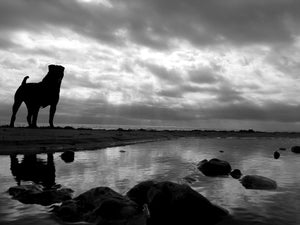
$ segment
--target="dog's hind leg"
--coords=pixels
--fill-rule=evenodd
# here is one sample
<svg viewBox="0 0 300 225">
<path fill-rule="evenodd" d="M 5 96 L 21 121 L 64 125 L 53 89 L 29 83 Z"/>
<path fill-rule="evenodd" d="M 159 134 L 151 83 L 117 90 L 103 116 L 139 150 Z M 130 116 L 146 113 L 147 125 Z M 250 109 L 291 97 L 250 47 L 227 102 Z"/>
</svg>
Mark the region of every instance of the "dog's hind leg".
<svg viewBox="0 0 300 225">
<path fill-rule="evenodd" d="M 18 99 L 20 98 L 15 97 L 15 99 L 12 109 L 12 114 L 10 122 L 10 127 L 14 127 L 14 123 L 16 118 L 16 113 L 17 115 L 18 110 L 21 105 L 23 101 L 21 100 Z"/>
<path fill-rule="evenodd" d="M 31 127 L 36 128 L 37 126 L 37 120 L 39 109 L 39 107 L 35 107 L 33 110 L 32 120 L 31 123 Z"/>
<path fill-rule="evenodd" d="M 50 127 L 53 128 L 54 126 L 53 121 L 56 110 L 56 104 L 54 105 L 50 105 L 49 120 Z"/>
<path fill-rule="evenodd" d="M 27 117 L 28 126 L 31 127 L 32 121 L 33 112 L 32 108 L 31 108 L 27 106 L 27 112 L 28 110 Z"/>
</svg>

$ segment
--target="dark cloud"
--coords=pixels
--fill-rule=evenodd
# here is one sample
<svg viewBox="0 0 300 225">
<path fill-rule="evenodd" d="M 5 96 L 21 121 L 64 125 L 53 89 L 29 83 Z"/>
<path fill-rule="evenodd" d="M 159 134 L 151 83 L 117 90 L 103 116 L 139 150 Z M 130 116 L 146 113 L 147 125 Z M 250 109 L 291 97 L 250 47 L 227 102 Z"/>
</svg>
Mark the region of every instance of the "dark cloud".
<svg viewBox="0 0 300 225">
<path fill-rule="evenodd" d="M 4 32 L 1 33 L 0 42 L 0 49 L 5 50 L 9 50 L 9 49 L 14 47 L 18 47 L 18 45 L 11 40 L 10 36 L 11 35 Z"/>
<path fill-rule="evenodd" d="M 219 93 L 220 90 L 216 87 L 210 86 L 197 86 L 185 83 L 182 84 L 179 84 L 175 86 L 167 87 L 160 91 L 156 93 L 160 96 L 175 98 L 180 98 L 184 97 L 184 95 L 189 93 L 202 94 L 209 94 L 213 96 L 214 95 L 218 95 L 218 92 L 221 97 L 222 93 Z"/>
<path fill-rule="evenodd" d="M 159 66 L 154 64 L 146 63 L 141 64 L 143 65 L 155 76 L 161 81 L 168 82 L 166 83 L 174 84 L 183 82 L 183 79 L 179 72 L 173 70 L 169 70 L 162 66 Z"/>
<path fill-rule="evenodd" d="M 182 98 L 183 96 L 183 94 L 179 88 L 169 88 L 167 89 L 162 90 L 156 93 L 158 94 L 156 95 L 160 96 L 174 98 Z"/>
<path fill-rule="evenodd" d="M 169 47 L 172 40 L 185 40 L 198 45 L 207 45 L 223 43 L 240 44 L 251 44 L 255 43 L 274 44 L 292 42 L 295 35 L 299 35 L 300 2 L 292 0 L 277 0 L 273 1 L 261 0 L 246 1 L 230 0 L 226 1 L 211 0 L 207 1 L 189 0 L 185 1 L 177 0 L 131 0 L 125 1 L 111 0 L 112 7 L 105 7 L 101 5 L 81 3 L 76 1 L 47 0 L 36 1 L 32 0 L 16 1 L 0 0 L 0 27 L 1 31 L 22 30 L 30 30 L 40 32 L 51 28 L 53 32 L 61 27 L 67 28 L 79 33 L 110 43 L 121 43 L 126 37 L 133 41 L 146 46 L 158 48 Z M 125 30 L 125 37 L 117 33 L 121 30 Z"/>
<path fill-rule="evenodd" d="M 107 102 L 104 98 L 83 100 L 77 100 L 65 98 L 61 98 L 58 107 L 55 119 L 56 123 L 60 123 L 115 124 L 148 125 L 177 125 L 184 124 L 184 126 L 196 127 L 201 125 L 201 120 L 209 129 L 210 124 L 224 124 L 228 123 L 225 128 L 233 125 L 237 129 L 242 129 L 245 124 L 251 125 L 252 124 L 262 129 L 264 123 L 270 127 L 275 129 L 277 124 L 281 124 L 281 128 L 286 130 L 290 127 L 297 129 L 294 125 L 300 122 L 300 117 L 299 113 L 300 109 L 300 105 L 293 105 L 277 102 L 268 102 L 261 105 L 246 101 L 235 104 L 225 104 L 212 106 L 178 107 L 172 108 L 160 107 L 153 105 L 137 104 L 128 104 L 114 105 Z M 0 112 L 0 124 L 8 124 L 10 117 L 12 103 L 1 103 Z M 49 108 L 40 110 L 39 123 L 47 123 L 48 119 Z M 23 104 L 17 116 L 17 122 L 26 122 L 26 109 Z"/>
<path fill-rule="evenodd" d="M 202 84 L 213 84 L 217 82 L 222 79 L 221 78 L 220 75 L 216 74 L 214 71 L 209 68 L 202 68 L 197 70 L 191 71 L 189 71 L 190 82 L 191 81 L 195 83 Z"/>
<path fill-rule="evenodd" d="M 277 102 L 266 102 L 263 104 L 257 104 L 250 102 L 245 101 L 237 104 L 230 104 L 204 109 L 203 111 L 206 118 L 215 119 L 245 120 L 267 121 L 286 122 L 300 122 L 300 115 L 299 113 L 300 109 L 300 105 L 291 105 L 287 103 Z"/>
<path fill-rule="evenodd" d="M 283 0 L 270 1 L 264 0 L 244 1 L 230 0 L 225 2 L 216 0 L 203 1 L 191 0 L 186 1 L 176 0 L 167 0 L 163 1 L 157 0 L 146 1 L 132 0 L 126 2 L 128 11 L 132 12 L 131 17 L 128 17 L 129 24 L 137 23 L 136 29 L 130 29 L 132 36 L 144 34 L 147 38 L 147 30 L 151 30 L 153 35 L 158 37 L 166 43 L 173 38 L 188 40 L 193 43 L 201 45 L 224 43 L 225 42 L 235 44 L 249 44 L 254 43 L 273 44 L 289 42 L 293 39 L 293 35 L 299 34 L 299 29 L 295 29 L 295 24 L 299 23 L 299 15 L 300 3 L 292 0 L 287 1 Z M 111 1 L 114 3 L 120 1 Z"/>
<path fill-rule="evenodd" d="M 225 103 L 227 104 L 231 102 L 243 102 L 244 100 L 243 93 L 235 89 L 231 86 L 227 84 L 223 84 L 218 88 L 217 89 L 215 93 L 217 98 L 217 100 L 218 102 Z"/>
</svg>

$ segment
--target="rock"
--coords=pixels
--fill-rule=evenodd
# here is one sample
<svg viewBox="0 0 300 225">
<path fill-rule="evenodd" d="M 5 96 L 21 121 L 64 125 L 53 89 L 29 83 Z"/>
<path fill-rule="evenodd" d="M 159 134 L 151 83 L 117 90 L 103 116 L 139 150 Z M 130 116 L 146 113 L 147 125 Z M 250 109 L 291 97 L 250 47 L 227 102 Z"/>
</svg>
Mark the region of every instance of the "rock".
<svg viewBox="0 0 300 225">
<path fill-rule="evenodd" d="M 137 203 L 141 207 L 146 205 L 149 211 L 149 217 L 146 225 L 163 225 L 167 224 L 178 225 L 187 224 L 191 225 L 198 224 L 215 224 L 229 214 L 226 210 L 213 204 L 207 199 L 187 185 L 170 182 L 167 181 L 163 182 L 145 181 L 133 187 L 127 194 L 129 198 Z"/>
<path fill-rule="evenodd" d="M 222 150 L 218 151 L 221 153 L 224 153 L 224 151 Z"/>
<path fill-rule="evenodd" d="M 280 153 L 277 151 L 275 151 L 273 155 L 275 159 L 278 159 L 280 157 Z"/>
<path fill-rule="evenodd" d="M 44 189 L 43 185 L 35 184 L 29 184 L 25 185 L 15 186 L 8 189 L 8 193 L 15 199 L 25 204 L 38 204 L 46 206 L 49 205 L 71 199 L 72 197 L 73 190 L 68 188 L 62 188 L 61 186 L 57 186 L 57 184 L 54 188 L 48 189 Z"/>
<path fill-rule="evenodd" d="M 99 225 L 109 224 L 114 225 L 112 224 L 145 225 L 146 223 L 146 218 L 143 213 L 141 208 L 139 208 L 137 204 L 126 197 L 118 193 L 107 187 L 98 187 L 90 190 L 82 194 L 71 200 L 66 201 L 62 203 L 62 205 L 53 209 L 53 213 L 64 222 L 84 222 L 95 223 Z"/>
<path fill-rule="evenodd" d="M 292 152 L 296 153 L 300 153 L 300 146 L 293 146 L 291 149 Z"/>
<path fill-rule="evenodd" d="M 277 182 L 269 178 L 257 175 L 247 175 L 243 177 L 242 178 L 241 180 L 240 180 L 243 186 L 247 189 L 255 189 L 270 190 L 278 188 L 277 187 Z"/>
<path fill-rule="evenodd" d="M 206 160 L 202 160 L 198 165 L 198 168 L 204 175 L 209 176 L 218 176 L 227 175 L 231 172 L 231 168 L 230 164 L 226 161 L 221 160 L 214 158 L 209 161 L 205 159 Z"/>
<path fill-rule="evenodd" d="M 287 149 L 283 147 L 280 147 L 279 150 L 284 151 Z"/>
<path fill-rule="evenodd" d="M 62 160 L 67 163 L 70 163 L 74 161 L 75 152 L 71 150 L 66 150 L 68 151 L 63 152 L 60 157 L 61 157 Z"/>
<path fill-rule="evenodd" d="M 240 179 L 240 178 L 242 175 L 241 171 L 239 169 L 235 169 L 231 171 L 230 174 L 234 179 Z"/>
</svg>

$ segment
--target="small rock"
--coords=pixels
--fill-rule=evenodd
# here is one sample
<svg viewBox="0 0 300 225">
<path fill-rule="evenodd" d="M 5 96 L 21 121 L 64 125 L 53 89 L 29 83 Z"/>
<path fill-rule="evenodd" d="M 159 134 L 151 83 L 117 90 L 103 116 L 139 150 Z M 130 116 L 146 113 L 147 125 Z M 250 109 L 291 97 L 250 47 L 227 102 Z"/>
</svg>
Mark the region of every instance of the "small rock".
<svg viewBox="0 0 300 225">
<path fill-rule="evenodd" d="M 273 155 L 275 159 L 278 159 L 280 157 L 280 153 L 277 151 L 275 151 Z"/>
<path fill-rule="evenodd" d="M 231 171 L 230 174 L 234 179 L 240 179 L 240 178 L 242 175 L 241 171 L 239 169 L 235 169 Z"/>
<path fill-rule="evenodd" d="M 70 163 L 74 161 L 75 152 L 71 150 L 66 150 L 68 151 L 63 152 L 60 157 L 61 157 L 62 160 L 67 163 Z"/>
<path fill-rule="evenodd" d="M 283 147 L 282 147 L 280 148 L 279 149 L 279 150 L 284 151 L 287 149 Z"/>
</svg>

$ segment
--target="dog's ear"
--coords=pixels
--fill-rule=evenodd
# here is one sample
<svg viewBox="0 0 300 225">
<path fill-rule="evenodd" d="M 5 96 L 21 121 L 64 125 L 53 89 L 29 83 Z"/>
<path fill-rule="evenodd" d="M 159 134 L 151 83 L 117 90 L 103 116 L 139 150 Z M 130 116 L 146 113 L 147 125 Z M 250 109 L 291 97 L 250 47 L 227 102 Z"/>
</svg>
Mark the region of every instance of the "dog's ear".
<svg viewBox="0 0 300 225">
<path fill-rule="evenodd" d="M 60 67 L 61 72 L 64 72 L 65 68 L 65 67 L 58 65 L 59 69 Z"/>
<path fill-rule="evenodd" d="M 56 66 L 52 64 L 50 65 L 48 65 L 48 71 L 53 71 L 54 70 Z"/>
</svg>

